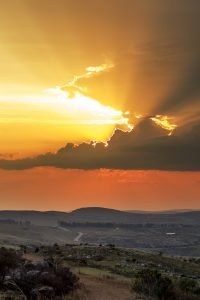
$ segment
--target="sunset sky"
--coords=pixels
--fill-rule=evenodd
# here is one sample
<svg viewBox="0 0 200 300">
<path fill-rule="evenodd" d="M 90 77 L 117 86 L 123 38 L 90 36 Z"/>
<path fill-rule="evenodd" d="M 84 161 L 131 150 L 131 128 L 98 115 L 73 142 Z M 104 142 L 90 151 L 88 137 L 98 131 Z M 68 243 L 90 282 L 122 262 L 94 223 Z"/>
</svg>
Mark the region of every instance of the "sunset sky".
<svg viewBox="0 0 200 300">
<path fill-rule="evenodd" d="M 20 0 L 8 0 L 0 2 L 0 196 L 0 209 L 71 210 L 78 207 L 93 206 L 113 207 L 118 209 L 153 210 L 184 209 L 189 208 L 200 209 L 200 33 L 200 2 L 196 0 L 143 0 Z"/>
</svg>

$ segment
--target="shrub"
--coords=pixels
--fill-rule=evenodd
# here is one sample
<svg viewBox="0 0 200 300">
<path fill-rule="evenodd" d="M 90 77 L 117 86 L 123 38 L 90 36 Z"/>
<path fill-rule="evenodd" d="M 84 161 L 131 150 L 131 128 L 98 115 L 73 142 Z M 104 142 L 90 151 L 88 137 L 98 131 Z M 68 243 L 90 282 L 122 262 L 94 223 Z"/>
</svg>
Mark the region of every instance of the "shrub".
<svg viewBox="0 0 200 300">
<path fill-rule="evenodd" d="M 55 295 L 58 296 L 66 295 L 67 294 L 73 290 L 78 286 L 78 277 L 67 268 L 63 267 L 59 267 L 56 269 L 47 269 L 46 272 L 38 271 L 39 270 L 25 272 L 27 271 L 21 272 L 21 273 L 19 277 L 14 279 L 16 284 L 23 292 L 27 297 L 29 299 L 31 299 L 31 291 L 32 291 L 37 288 L 45 287 L 51 287 L 55 291 Z M 35 271 L 35 276 L 34 274 Z"/>
<path fill-rule="evenodd" d="M 156 270 L 150 269 L 140 270 L 136 275 L 133 285 L 133 290 L 138 293 L 143 294 L 149 297 L 155 297 L 162 300 L 199 300 L 200 290 L 199 285 L 197 281 L 192 279 L 186 278 L 180 279 L 176 285 L 171 281 L 168 277 L 164 276 Z"/>
<path fill-rule="evenodd" d="M 171 280 L 167 277 L 163 277 L 157 270 L 150 269 L 146 269 L 138 272 L 136 275 L 135 282 L 134 280 L 133 287 L 134 291 L 138 293 L 143 294 L 150 297 L 151 296 L 155 296 L 159 299 L 167 299 L 167 295 L 172 285 L 172 284 Z"/>
<path fill-rule="evenodd" d="M 43 284 L 50 286 L 51 286 L 54 288 L 56 295 L 60 296 L 63 295 L 68 294 L 68 293 L 76 288 L 78 283 L 78 277 L 67 268 L 65 267 L 60 267 L 54 272 L 52 272 L 48 278 L 48 276 L 44 279 L 43 280 Z"/>
<path fill-rule="evenodd" d="M 188 294 L 200 295 L 200 287 L 197 281 L 198 280 L 196 280 L 189 278 L 183 278 L 179 280 L 178 285 L 181 290 Z"/>
<path fill-rule="evenodd" d="M 10 249 L 7 249 L 3 247 L 1 248 L 0 249 L 0 283 L 2 284 L 7 273 L 12 269 L 18 268 L 17 267 L 22 260 L 20 255 L 14 250 Z"/>
</svg>

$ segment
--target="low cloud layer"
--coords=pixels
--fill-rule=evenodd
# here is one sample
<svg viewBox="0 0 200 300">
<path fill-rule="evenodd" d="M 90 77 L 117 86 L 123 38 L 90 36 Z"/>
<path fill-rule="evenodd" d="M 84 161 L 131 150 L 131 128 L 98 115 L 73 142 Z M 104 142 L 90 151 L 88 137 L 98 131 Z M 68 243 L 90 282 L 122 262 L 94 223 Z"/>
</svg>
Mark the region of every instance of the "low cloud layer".
<svg viewBox="0 0 200 300">
<path fill-rule="evenodd" d="M 0 168 L 7 169 L 25 169 L 42 166 L 51 166 L 59 168 L 96 169 L 102 168 L 136 170 L 140 169 L 147 170 L 174 170 L 188 171 L 186 170 L 200 171 L 200 124 L 195 124 L 189 129 L 178 128 L 172 136 L 168 136 L 166 130 L 158 126 L 150 119 L 145 119 L 137 125 L 133 131 L 126 133 L 117 130 L 111 139 L 107 147 L 102 143 L 96 144 L 95 148 L 92 144 L 84 143 L 76 147 L 72 144 L 68 144 L 64 147 L 58 150 L 56 154 L 48 153 L 33 158 L 29 158 L 18 160 L 0 160 Z"/>
</svg>

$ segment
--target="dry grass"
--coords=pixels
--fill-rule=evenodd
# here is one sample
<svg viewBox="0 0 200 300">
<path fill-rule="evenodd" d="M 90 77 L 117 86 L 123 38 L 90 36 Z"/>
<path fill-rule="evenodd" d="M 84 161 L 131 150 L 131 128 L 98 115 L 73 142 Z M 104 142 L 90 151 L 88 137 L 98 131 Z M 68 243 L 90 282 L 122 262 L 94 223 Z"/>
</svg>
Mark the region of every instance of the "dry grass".
<svg viewBox="0 0 200 300">
<path fill-rule="evenodd" d="M 66 300 L 133 300 L 140 299 L 142 298 L 137 298 L 132 292 L 129 284 L 125 282 L 121 282 L 111 279 L 98 278 L 87 276 L 80 276 L 80 280 L 81 284 L 80 289 L 76 291 L 72 294 L 70 296 L 63 298 Z"/>
<path fill-rule="evenodd" d="M 137 300 L 146 299 L 136 295 L 131 291 L 130 284 L 127 282 L 121 282 L 118 280 L 102 278 L 92 277 L 84 275 L 80 275 L 80 288 L 72 292 L 70 295 L 62 297 L 62 300 Z M 0 295 L 0 300 L 28 300 L 23 296 L 8 297 L 4 294 Z"/>
</svg>

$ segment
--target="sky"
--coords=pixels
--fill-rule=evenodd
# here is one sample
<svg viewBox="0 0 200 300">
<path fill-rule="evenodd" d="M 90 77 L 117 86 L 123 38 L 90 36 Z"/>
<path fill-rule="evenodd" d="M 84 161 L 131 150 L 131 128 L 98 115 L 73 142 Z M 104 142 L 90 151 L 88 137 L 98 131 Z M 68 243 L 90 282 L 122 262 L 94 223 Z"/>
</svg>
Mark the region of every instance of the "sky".
<svg viewBox="0 0 200 300">
<path fill-rule="evenodd" d="M 198 0 L 151 0 L 108 0 L 58 0 L 9 0 L 0 2 L 0 188 L 0 209 L 70 210 L 82 206 L 102 206 L 120 209 L 155 210 L 193 208 L 200 209 L 200 80 L 200 4 Z"/>
</svg>

